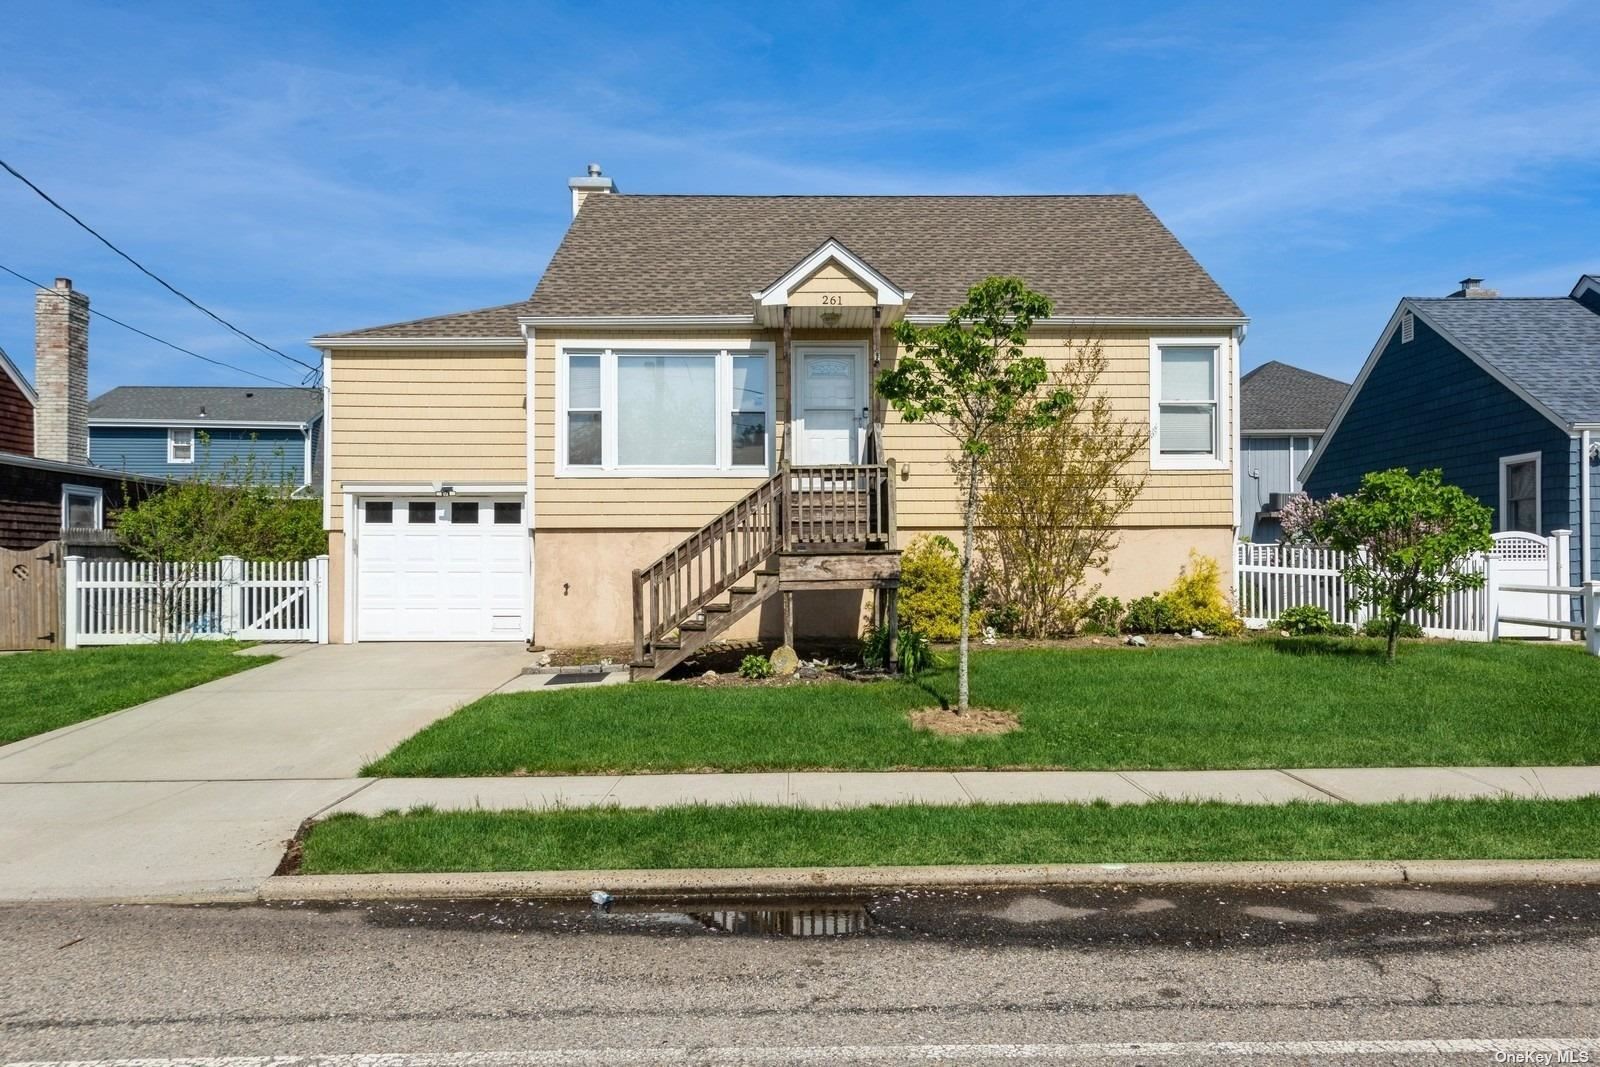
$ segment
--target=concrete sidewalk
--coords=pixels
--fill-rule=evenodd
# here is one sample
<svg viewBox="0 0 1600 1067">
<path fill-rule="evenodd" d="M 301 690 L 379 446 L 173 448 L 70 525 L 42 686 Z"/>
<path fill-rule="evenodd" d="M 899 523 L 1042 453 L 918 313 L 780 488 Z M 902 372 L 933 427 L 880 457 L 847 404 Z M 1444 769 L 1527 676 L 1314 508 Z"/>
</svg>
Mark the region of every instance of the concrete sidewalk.
<svg viewBox="0 0 1600 1067">
<path fill-rule="evenodd" d="M 1369 803 L 1436 798 L 1515 797 L 1570 798 L 1600 793 L 1600 767 L 1472 768 L 1372 768 L 1196 771 L 1019 771 L 787 772 L 736 774 L 676 774 L 607 776 L 381 779 L 351 784 L 351 792 L 326 810 L 370 815 L 425 805 L 444 810 L 502 810 L 605 807 L 656 808 L 680 804 L 751 804 L 823 807 L 852 807 L 879 804 L 1063 803 L 1074 802 L 1142 803 L 1157 800 L 1211 800 L 1255 805 L 1295 801 Z"/>
</svg>

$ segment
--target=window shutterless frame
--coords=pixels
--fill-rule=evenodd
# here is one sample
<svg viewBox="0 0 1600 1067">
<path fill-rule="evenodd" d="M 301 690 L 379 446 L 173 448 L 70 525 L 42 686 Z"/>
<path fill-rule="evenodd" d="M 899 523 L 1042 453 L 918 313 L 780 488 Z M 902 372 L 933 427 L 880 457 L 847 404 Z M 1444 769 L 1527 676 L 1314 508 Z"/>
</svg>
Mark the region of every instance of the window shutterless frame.
<svg viewBox="0 0 1600 1067">
<path fill-rule="evenodd" d="M 167 460 L 169 464 L 190 464 L 194 462 L 195 432 L 193 428 L 168 428 L 167 433 Z"/>
<path fill-rule="evenodd" d="M 775 460 L 777 377 L 775 345 L 764 341 L 688 339 L 679 340 L 558 342 L 556 346 L 555 435 L 555 477 L 628 478 L 758 477 L 770 474 Z M 624 465 L 618 462 L 618 396 L 617 361 L 619 356 L 668 356 L 699 354 L 715 358 L 715 464 L 685 465 Z M 569 457 L 568 418 L 570 394 L 569 356 L 599 355 L 601 395 L 600 417 L 602 438 L 601 461 L 598 465 L 574 464 Z M 741 356 L 763 357 L 765 364 L 765 413 L 766 459 L 762 465 L 736 465 L 732 462 L 734 414 L 754 410 L 738 407 L 733 394 L 733 358 Z M 673 418 L 673 412 L 660 412 L 662 418 Z"/>
<path fill-rule="evenodd" d="M 1231 395 L 1229 368 L 1231 345 L 1229 338 L 1213 336 L 1209 337 L 1154 337 L 1149 342 L 1150 441 L 1150 468 L 1157 471 L 1203 470 L 1220 471 L 1229 469 L 1229 403 Z M 1209 349 L 1212 355 L 1210 398 L 1163 400 L 1163 349 Z M 1162 406 L 1195 408 L 1210 407 L 1213 413 L 1212 447 L 1209 452 L 1163 452 L 1161 438 Z"/>
<path fill-rule="evenodd" d="M 104 518 L 104 493 L 101 488 L 63 483 L 61 491 L 61 528 L 66 528 L 103 530 Z M 71 520 L 74 503 L 81 507 L 92 508 L 92 517 L 89 526 L 74 526 Z"/>
<path fill-rule="evenodd" d="M 1504 532 L 1519 531 L 1537 534 L 1542 533 L 1542 453 L 1536 451 L 1499 458 L 1499 486 L 1498 530 Z M 1533 470 L 1532 480 L 1533 490 L 1532 503 L 1533 511 L 1531 530 L 1512 525 L 1514 520 L 1509 475 L 1512 468 L 1531 463 Z"/>
</svg>

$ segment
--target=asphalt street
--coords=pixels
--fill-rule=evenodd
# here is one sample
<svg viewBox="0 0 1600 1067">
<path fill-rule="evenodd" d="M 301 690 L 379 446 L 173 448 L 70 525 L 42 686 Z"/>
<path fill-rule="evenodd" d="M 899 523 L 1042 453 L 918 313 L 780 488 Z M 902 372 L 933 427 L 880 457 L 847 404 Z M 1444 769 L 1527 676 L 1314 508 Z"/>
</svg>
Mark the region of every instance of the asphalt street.
<svg viewBox="0 0 1600 1067">
<path fill-rule="evenodd" d="M 1600 1063 L 1600 886 L 1091 887 L 1014 892 L 888 894 L 865 898 L 741 904 L 615 900 L 609 909 L 507 901 L 191 907 L 20 904 L 0 910 L 0 1063 L 142 1059 L 154 1067 L 224 1056 L 220 1067 L 256 1067 L 266 1055 L 348 1067 L 541 1064 L 657 1064 L 1181 1062 L 1247 1055 L 1254 1063 Z"/>
</svg>

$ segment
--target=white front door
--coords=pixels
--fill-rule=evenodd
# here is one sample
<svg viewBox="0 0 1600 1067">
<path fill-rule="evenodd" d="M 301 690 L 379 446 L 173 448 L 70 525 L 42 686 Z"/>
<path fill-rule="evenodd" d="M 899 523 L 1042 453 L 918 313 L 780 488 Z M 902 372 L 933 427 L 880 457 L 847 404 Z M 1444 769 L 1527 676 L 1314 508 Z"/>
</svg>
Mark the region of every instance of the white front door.
<svg viewBox="0 0 1600 1067">
<path fill-rule="evenodd" d="M 530 574 L 529 541 L 520 498 L 375 498 L 357 501 L 357 641 L 518 640 L 527 635 L 527 592 Z"/>
<path fill-rule="evenodd" d="M 795 399 L 796 462 L 809 465 L 855 464 L 860 462 L 867 407 L 860 353 L 856 350 L 797 346 L 795 350 L 796 401 Z"/>
</svg>

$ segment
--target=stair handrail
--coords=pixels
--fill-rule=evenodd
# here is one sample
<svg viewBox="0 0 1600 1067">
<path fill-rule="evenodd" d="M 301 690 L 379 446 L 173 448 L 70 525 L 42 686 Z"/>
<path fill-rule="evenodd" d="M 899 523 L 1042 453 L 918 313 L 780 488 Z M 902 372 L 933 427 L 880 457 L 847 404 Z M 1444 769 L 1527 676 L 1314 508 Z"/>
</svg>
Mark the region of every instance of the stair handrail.
<svg viewBox="0 0 1600 1067">
<path fill-rule="evenodd" d="M 643 661 L 647 645 L 651 646 L 697 613 L 781 549 L 787 479 L 787 470 L 781 470 L 647 566 L 633 571 L 634 661 Z"/>
</svg>

